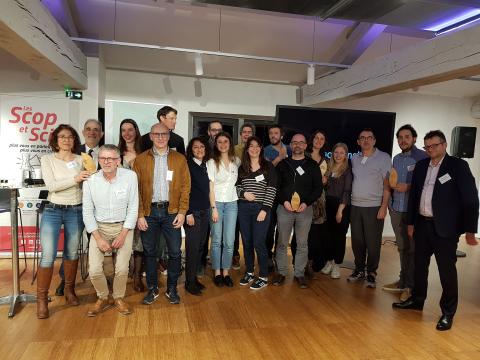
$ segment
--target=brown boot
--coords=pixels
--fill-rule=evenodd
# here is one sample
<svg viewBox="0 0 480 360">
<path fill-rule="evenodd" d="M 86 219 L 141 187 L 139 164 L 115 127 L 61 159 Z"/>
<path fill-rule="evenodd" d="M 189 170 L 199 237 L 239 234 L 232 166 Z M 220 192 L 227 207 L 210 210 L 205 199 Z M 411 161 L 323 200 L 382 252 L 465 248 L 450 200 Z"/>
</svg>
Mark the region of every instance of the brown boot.
<svg viewBox="0 0 480 360">
<path fill-rule="evenodd" d="M 114 300 L 114 305 L 118 311 L 120 313 L 124 315 L 128 315 L 132 312 L 128 305 L 123 299 L 119 298 L 118 298 Z"/>
<path fill-rule="evenodd" d="M 76 260 L 64 260 L 65 285 L 64 293 L 67 304 L 74 306 L 78 306 L 79 302 L 77 297 L 75 293 L 75 285 L 78 263 L 78 259 Z"/>
<path fill-rule="evenodd" d="M 45 319 L 49 317 L 48 302 L 48 292 L 50 285 L 52 277 L 53 271 L 53 267 L 39 267 L 37 277 L 37 319 Z"/>
<path fill-rule="evenodd" d="M 134 256 L 134 260 L 133 287 L 136 292 L 143 292 L 145 291 L 145 287 L 142 280 L 143 270 L 143 255 L 141 254 L 135 253 Z"/>
</svg>

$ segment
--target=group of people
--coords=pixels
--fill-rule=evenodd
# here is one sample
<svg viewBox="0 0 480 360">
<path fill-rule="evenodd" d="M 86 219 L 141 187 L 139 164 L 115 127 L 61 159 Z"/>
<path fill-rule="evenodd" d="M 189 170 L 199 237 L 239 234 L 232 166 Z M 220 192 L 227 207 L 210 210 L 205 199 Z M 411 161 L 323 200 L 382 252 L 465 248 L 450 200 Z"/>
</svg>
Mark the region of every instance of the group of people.
<svg viewBox="0 0 480 360">
<path fill-rule="evenodd" d="M 375 288 L 384 220 L 389 209 L 400 255 L 401 271 L 400 280 L 383 288 L 401 293 L 400 302 L 392 305 L 397 308 L 421 309 L 425 300 L 429 261 L 432 254 L 436 256 L 444 291 L 441 302 L 442 317 L 437 326 L 440 331 L 450 327 L 458 300 L 455 250 L 459 235 L 466 232 L 467 242 L 474 245 L 478 214 L 478 197 L 474 179 L 466 162 L 446 155 L 446 139 L 441 131 L 431 131 L 424 138 L 426 152 L 415 147 L 417 132 L 409 125 L 401 126 L 396 135 L 401 151 L 391 162 L 390 156 L 375 147 L 375 135 L 372 129 L 361 130 L 357 141 L 361 151 L 349 160 L 349 149 L 345 143 L 334 144 L 329 160 L 325 155 L 327 135 L 319 129 L 308 138 L 302 133 L 293 134 L 289 145 L 283 143 L 283 129 L 277 125 L 270 126 L 268 133 L 271 144 L 265 147 L 255 133 L 254 124 L 246 123 L 240 128 L 241 143 L 235 146 L 230 133 L 224 132 L 220 121 L 210 122 L 206 136 L 191 138 L 186 149 L 182 138 L 174 133 L 177 111 L 167 105 L 157 112 L 158 122 L 142 137 L 134 119 L 121 121 L 118 145 L 98 145 L 103 134 L 101 124 L 95 120 L 87 120 L 83 132 L 86 142 L 81 151 L 94 159 L 98 171 L 86 171 L 80 154 L 80 138 L 70 125 L 61 125 L 52 132 L 49 142 L 54 153 L 41 157 L 42 172 L 50 195 L 41 220 L 40 233 L 42 252 L 37 283 L 37 318 L 48 318 L 48 295 L 61 225 L 64 227 L 64 251 L 61 271 L 62 279 L 56 294 L 64 294 L 68 305 L 79 305 L 74 288 L 78 260 L 77 246 L 84 227 L 89 235 L 89 275 L 99 300 L 88 311 L 88 316 L 95 316 L 113 305 L 124 315 L 131 313 L 131 308 L 124 300 L 130 263 L 135 291 L 145 291 L 141 274 L 146 273 L 146 293 L 142 303 L 150 305 L 159 297 L 158 263 L 163 253 L 161 237 L 168 255 L 166 297 L 172 305 L 180 303 L 177 284 L 182 271 L 181 228 L 185 230 L 185 290 L 192 295 L 201 295 L 205 287 L 198 278 L 204 271 L 209 251 L 214 283 L 218 287 L 235 285 L 229 271 L 239 266 L 238 233 L 242 239 L 245 271 L 238 284 L 257 291 L 271 284 L 278 286 L 285 282 L 289 267 L 287 251 L 291 239 L 295 283 L 302 289 L 309 287 L 308 279 L 317 271 L 336 279 L 340 278 L 340 266 L 345 254 L 346 235 L 350 225 L 355 268 L 347 280 L 351 282 L 364 281 L 367 287 Z M 391 182 L 392 171 L 396 173 L 398 181 Z"/>
</svg>

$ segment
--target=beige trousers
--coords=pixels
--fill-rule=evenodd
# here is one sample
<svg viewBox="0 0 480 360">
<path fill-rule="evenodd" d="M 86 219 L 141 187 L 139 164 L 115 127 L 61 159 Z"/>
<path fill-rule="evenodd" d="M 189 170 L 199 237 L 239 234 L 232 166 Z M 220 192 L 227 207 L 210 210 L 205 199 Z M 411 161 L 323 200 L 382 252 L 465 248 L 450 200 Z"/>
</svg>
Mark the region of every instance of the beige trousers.
<svg viewBox="0 0 480 360">
<path fill-rule="evenodd" d="M 134 231 L 130 230 L 127 235 L 124 244 L 121 248 L 116 250 L 116 255 L 111 258 L 115 258 L 115 274 L 113 284 L 113 293 L 112 295 L 114 299 L 121 298 L 125 296 L 126 287 L 128 275 L 129 261 L 131 256 Z M 104 253 L 98 248 L 95 238 L 91 236 L 89 247 L 89 277 L 97 293 L 98 299 L 108 299 L 109 291 L 104 271 Z M 104 239 L 111 244 L 121 231 L 123 227 L 123 223 L 104 223 L 98 222 L 98 230 Z"/>
</svg>

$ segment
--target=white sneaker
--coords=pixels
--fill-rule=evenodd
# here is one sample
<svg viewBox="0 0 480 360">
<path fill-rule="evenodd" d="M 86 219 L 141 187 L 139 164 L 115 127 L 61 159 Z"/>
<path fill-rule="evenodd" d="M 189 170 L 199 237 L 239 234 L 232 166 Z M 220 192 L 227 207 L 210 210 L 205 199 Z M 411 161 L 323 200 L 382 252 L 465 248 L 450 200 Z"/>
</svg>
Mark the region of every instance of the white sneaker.
<svg viewBox="0 0 480 360">
<path fill-rule="evenodd" d="M 325 265 L 321 270 L 322 273 L 326 275 L 329 275 L 331 273 L 333 266 L 333 261 L 327 261 Z"/>
<path fill-rule="evenodd" d="M 331 276 L 332 279 L 339 279 L 340 277 L 340 269 L 338 264 L 333 264 L 330 276 Z"/>
</svg>

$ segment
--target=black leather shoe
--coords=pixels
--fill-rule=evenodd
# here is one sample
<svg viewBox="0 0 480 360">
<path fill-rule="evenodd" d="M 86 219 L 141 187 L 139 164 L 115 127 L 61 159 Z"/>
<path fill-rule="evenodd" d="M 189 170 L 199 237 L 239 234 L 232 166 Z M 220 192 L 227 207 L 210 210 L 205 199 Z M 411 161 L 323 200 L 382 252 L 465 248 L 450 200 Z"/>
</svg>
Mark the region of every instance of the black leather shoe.
<svg viewBox="0 0 480 360">
<path fill-rule="evenodd" d="M 234 285 L 232 279 L 229 275 L 225 276 L 224 276 L 223 280 L 224 284 L 228 287 L 233 287 Z"/>
<path fill-rule="evenodd" d="M 442 315 L 438 322 L 436 326 L 436 329 L 439 331 L 444 331 L 448 330 L 452 327 L 453 321 L 453 316 L 449 315 Z"/>
<path fill-rule="evenodd" d="M 411 297 L 406 300 L 402 302 L 395 302 L 392 304 L 392 308 L 401 309 L 422 310 L 423 310 L 423 303 L 418 303 L 420 302 L 415 301 L 413 297 Z"/>
<path fill-rule="evenodd" d="M 224 285 L 223 276 L 221 275 L 216 275 L 214 278 L 214 284 L 218 287 L 223 287 Z"/>
<path fill-rule="evenodd" d="M 64 292 L 65 282 L 62 280 L 56 289 L 55 294 L 57 296 L 64 296 Z"/>
<path fill-rule="evenodd" d="M 194 283 L 187 283 L 186 281 L 185 286 L 185 290 L 189 293 L 196 296 L 200 296 L 202 294 L 200 288 Z"/>
<path fill-rule="evenodd" d="M 280 274 L 276 274 L 273 280 L 273 284 L 274 286 L 278 286 L 282 285 L 285 281 L 285 276 Z"/>
<path fill-rule="evenodd" d="M 205 285 L 203 285 L 196 277 L 195 281 L 195 285 L 202 291 L 206 289 Z"/>
</svg>

